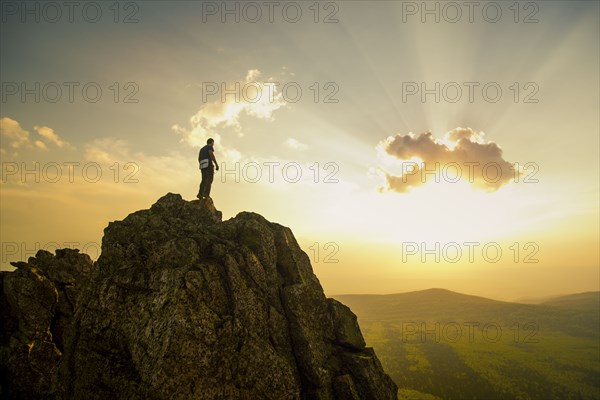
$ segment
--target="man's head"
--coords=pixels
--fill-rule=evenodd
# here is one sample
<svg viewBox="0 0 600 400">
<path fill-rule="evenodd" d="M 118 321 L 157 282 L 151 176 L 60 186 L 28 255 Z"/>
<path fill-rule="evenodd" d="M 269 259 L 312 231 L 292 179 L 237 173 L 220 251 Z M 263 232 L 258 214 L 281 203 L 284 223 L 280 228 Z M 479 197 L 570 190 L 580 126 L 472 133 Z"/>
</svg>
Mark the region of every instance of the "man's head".
<svg viewBox="0 0 600 400">
<path fill-rule="evenodd" d="M 207 140 L 207 145 L 212 145 L 210 146 L 214 145 L 214 139 L 210 138 Z"/>
</svg>

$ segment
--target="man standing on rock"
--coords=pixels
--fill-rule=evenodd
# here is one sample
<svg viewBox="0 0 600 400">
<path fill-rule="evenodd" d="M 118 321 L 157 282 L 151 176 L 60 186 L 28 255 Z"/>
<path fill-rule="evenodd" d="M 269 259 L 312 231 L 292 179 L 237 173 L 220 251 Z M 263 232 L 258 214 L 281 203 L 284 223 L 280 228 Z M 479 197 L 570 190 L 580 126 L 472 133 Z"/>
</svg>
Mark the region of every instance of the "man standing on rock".
<svg viewBox="0 0 600 400">
<path fill-rule="evenodd" d="M 214 170 L 220 170 L 214 154 L 214 139 L 209 138 L 206 145 L 200 149 L 199 156 L 199 161 L 202 178 L 197 198 L 202 199 L 209 197 L 214 175 Z M 214 162 L 214 168 L 212 167 Z"/>
</svg>

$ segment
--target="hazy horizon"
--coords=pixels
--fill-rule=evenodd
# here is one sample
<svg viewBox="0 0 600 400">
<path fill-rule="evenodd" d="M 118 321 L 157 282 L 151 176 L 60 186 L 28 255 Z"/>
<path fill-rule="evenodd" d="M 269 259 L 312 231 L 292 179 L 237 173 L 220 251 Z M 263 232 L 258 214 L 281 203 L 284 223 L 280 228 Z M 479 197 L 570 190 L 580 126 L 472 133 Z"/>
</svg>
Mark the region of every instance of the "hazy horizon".
<svg viewBox="0 0 600 400">
<path fill-rule="evenodd" d="M 600 293 L 600 291 L 589 291 L 573 293 L 567 293 L 557 294 L 540 297 L 524 297 L 511 299 L 495 298 L 480 295 L 472 293 L 467 293 L 459 292 L 445 288 L 432 287 L 423 289 L 407 291 L 408 292 L 382 293 L 343 293 L 327 294 L 331 297 L 346 296 L 382 296 L 399 295 L 422 292 L 434 290 L 446 290 L 456 294 L 470 296 L 481 297 L 490 300 L 494 300 L 514 303 L 533 304 L 540 304 L 546 301 L 561 297 L 562 297 L 592 293 Z"/>
</svg>

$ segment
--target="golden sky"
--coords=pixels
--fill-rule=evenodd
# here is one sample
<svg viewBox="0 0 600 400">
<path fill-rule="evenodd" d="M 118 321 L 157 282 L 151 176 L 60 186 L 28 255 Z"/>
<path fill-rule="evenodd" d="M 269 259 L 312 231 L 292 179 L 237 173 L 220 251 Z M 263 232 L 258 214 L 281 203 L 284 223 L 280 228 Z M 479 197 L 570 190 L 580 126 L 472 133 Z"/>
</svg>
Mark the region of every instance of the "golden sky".
<svg viewBox="0 0 600 400">
<path fill-rule="evenodd" d="M 191 200 L 195 198 L 200 180 L 196 154 L 209 136 L 215 138 L 215 154 L 221 166 L 211 195 L 226 219 L 248 210 L 292 228 L 327 293 L 390 293 L 438 287 L 496 298 L 510 299 L 599 290 L 599 5 L 589 1 L 516 2 L 482 2 L 470 9 L 462 3 L 430 2 L 431 9 L 421 9 L 423 2 L 357 1 L 325 2 L 279 2 L 271 9 L 260 2 L 125 2 L 117 9 L 101 2 L 98 10 L 75 8 L 71 16 L 63 2 L 53 9 L 35 1 L 28 12 L 17 3 L 2 8 L 0 146 L 3 179 L 0 184 L 1 266 L 32 256 L 37 248 L 80 247 L 96 258 L 105 225 L 150 205 L 169 191 Z"/>
</svg>

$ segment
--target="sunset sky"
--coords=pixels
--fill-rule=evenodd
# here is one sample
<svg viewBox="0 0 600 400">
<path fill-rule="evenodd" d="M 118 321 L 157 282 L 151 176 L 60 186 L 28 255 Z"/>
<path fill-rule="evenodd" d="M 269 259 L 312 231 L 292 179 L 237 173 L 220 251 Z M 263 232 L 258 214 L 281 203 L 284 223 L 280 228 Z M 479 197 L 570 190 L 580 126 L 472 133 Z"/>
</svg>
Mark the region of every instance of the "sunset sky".
<svg viewBox="0 0 600 400">
<path fill-rule="evenodd" d="M 393 293 L 437 287 L 505 300 L 599 290 L 599 108 L 599 2 L 591 1 L 501 2 L 454 7 L 430 1 L 431 10 L 421 10 L 422 2 L 378 1 L 298 2 L 253 3 L 137 1 L 113 5 L 102 2 L 69 10 L 61 1 L 55 9 L 33 1 L 25 11 L 21 2 L 2 2 L 0 138 L 2 173 L 0 200 L 2 268 L 33 255 L 36 248 L 85 247 L 94 259 L 106 224 L 148 206 L 170 191 L 193 201 L 199 185 L 198 151 L 209 136 L 216 139 L 215 154 L 222 168 L 216 173 L 211 196 L 226 220 L 243 211 L 254 211 L 293 230 L 328 295 L 347 293 Z"/>
</svg>

